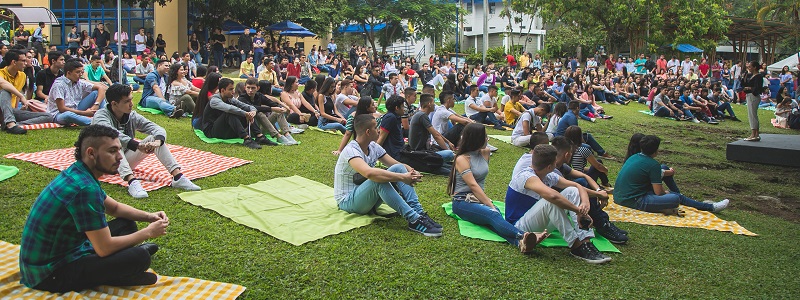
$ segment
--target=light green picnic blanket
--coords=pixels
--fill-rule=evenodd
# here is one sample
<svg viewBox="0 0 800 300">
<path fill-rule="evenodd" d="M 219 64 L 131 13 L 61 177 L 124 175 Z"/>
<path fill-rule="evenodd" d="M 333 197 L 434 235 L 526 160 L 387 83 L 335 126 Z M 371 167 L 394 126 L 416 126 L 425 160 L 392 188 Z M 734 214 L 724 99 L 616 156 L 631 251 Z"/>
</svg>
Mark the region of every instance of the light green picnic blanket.
<svg viewBox="0 0 800 300">
<path fill-rule="evenodd" d="M 161 110 L 153 108 L 148 108 L 137 105 L 136 108 L 137 110 L 150 113 L 155 115 L 164 114 Z"/>
<path fill-rule="evenodd" d="M 654 112 L 653 112 L 649 110 L 641 110 L 638 112 L 652 116 L 654 116 Z M 675 118 L 670 117 L 666 117 L 666 119 L 675 120 Z"/>
<path fill-rule="evenodd" d="M 205 135 L 202 130 L 194 129 L 195 135 L 199 137 L 204 142 L 213 144 L 217 143 L 236 144 L 243 144 L 243 139 L 236 138 L 230 139 L 210 138 Z M 268 139 L 276 143 L 280 143 L 276 139 L 269 135 L 265 135 Z M 298 141 L 298 145 L 302 143 Z"/>
<path fill-rule="evenodd" d="M 490 137 L 509 144 L 512 144 L 512 141 L 511 136 L 501 135 L 487 135 Z"/>
<path fill-rule="evenodd" d="M 2 181 L 10 178 L 18 174 L 19 170 L 17 167 L 11 166 L 0 165 L 0 181 Z"/>
<path fill-rule="evenodd" d="M 458 220 L 459 231 L 462 236 L 490 241 L 505 242 L 507 241 L 495 233 L 487 227 L 475 224 L 461 219 L 452 211 L 452 202 L 447 202 L 441 205 L 445 209 L 446 214 Z M 539 246 L 546 247 L 566 247 L 569 245 L 563 239 L 558 231 L 553 231 L 550 236 L 539 244 Z M 605 252 L 610 252 L 621 253 L 610 241 L 598 235 L 591 240 L 598 250 Z M 505 205 L 503 202 L 493 201 L 494 204 L 504 216 Z"/>
<path fill-rule="evenodd" d="M 309 126 L 308 128 L 313 130 L 330 134 L 334 135 L 343 136 L 343 134 L 337 130 L 324 130 L 319 128 L 315 126 Z"/>
<path fill-rule="evenodd" d="M 333 197 L 334 192 L 332 187 L 298 176 L 277 178 L 248 185 L 240 185 L 236 187 L 226 187 L 194 192 L 185 192 L 177 195 L 185 201 L 212 210 L 236 222 L 261 231 L 294 245 L 299 245 L 370 224 L 377 219 L 385 219 L 379 216 L 351 214 L 339 209 Z M 388 214 L 394 211 L 383 204 L 379 209 L 379 214 Z"/>
</svg>

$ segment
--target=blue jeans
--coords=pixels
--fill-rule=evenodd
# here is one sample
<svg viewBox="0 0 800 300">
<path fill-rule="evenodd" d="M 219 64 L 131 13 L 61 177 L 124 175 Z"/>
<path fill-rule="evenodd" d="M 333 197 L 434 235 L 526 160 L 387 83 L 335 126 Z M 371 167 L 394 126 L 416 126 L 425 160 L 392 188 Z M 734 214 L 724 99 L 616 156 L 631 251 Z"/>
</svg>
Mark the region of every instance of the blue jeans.
<svg viewBox="0 0 800 300">
<path fill-rule="evenodd" d="M 709 203 L 705 203 L 694 200 L 676 192 L 672 192 L 662 195 L 655 195 L 651 190 L 646 194 L 636 199 L 634 203 L 625 203 L 633 205 L 629 207 L 648 212 L 659 212 L 666 209 L 677 208 L 679 204 L 705 211 L 713 211 L 713 205 Z"/>
<path fill-rule="evenodd" d="M 254 59 L 253 62 L 257 65 L 258 65 L 262 64 L 262 60 L 264 55 L 264 52 L 255 52 L 255 50 L 253 55 Z M 292 62 L 291 59 L 290 62 Z"/>
<path fill-rule="evenodd" d="M 589 106 L 591 109 L 588 108 L 580 109 L 578 114 L 580 118 L 587 121 L 591 121 L 591 117 L 588 116 L 588 113 L 592 112 L 593 113 L 597 113 L 592 111 L 595 109 L 591 106 Z"/>
<path fill-rule="evenodd" d="M 442 151 L 437 151 L 436 153 L 443 158 L 444 162 L 452 162 L 454 158 L 455 155 L 453 151 L 449 150 L 440 150 Z"/>
<path fill-rule="evenodd" d="M 173 111 L 175 110 L 175 106 L 171 105 L 167 100 L 160 98 L 156 96 L 148 96 L 142 103 L 144 107 L 149 108 L 153 108 L 161 110 L 164 114 L 168 116 L 172 115 Z"/>
<path fill-rule="evenodd" d="M 598 90 L 594 90 L 593 93 L 594 96 L 596 101 L 599 102 L 606 102 L 606 95 L 604 91 Z"/>
<path fill-rule="evenodd" d="M 468 117 L 471 119 L 480 124 L 489 124 L 500 125 L 500 121 L 495 117 L 494 113 L 490 112 L 480 112 Z"/>
<path fill-rule="evenodd" d="M 670 117 L 670 113 L 671 111 L 668 107 L 664 106 L 662 106 L 654 112 L 654 116 L 659 117 Z"/>
<path fill-rule="evenodd" d="M 87 126 L 91 124 L 91 118 L 84 116 L 78 114 L 70 111 L 66 111 L 57 113 L 54 117 L 54 122 L 62 125 L 66 125 L 75 124 L 81 126 Z M 92 91 L 91 93 L 81 100 L 76 108 L 78 110 L 84 111 L 92 107 L 96 101 L 98 96 L 98 91 Z M 104 108 L 106 105 L 106 100 L 104 99 L 100 104 L 100 108 Z"/>
<path fill-rule="evenodd" d="M 414 88 L 415 90 L 418 89 L 418 78 L 412 78 L 410 83 L 410 87 Z"/>
<path fill-rule="evenodd" d="M 790 96 L 790 98 L 795 98 L 794 88 L 794 84 L 793 81 L 791 81 L 784 83 L 784 85 L 785 89 Z"/>
<path fill-rule="evenodd" d="M 197 65 L 202 65 L 202 59 L 203 59 L 202 55 L 198 52 L 190 51 L 191 54 L 194 55 L 194 59 L 193 59 Z"/>
<path fill-rule="evenodd" d="M 384 202 L 389 206 L 401 214 L 408 222 L 412 222 L 418 219 L 420 214 L 424 212 L 418 200 L 418 197 L 413 187 L 401 182 L 386 183 L 378 183 L 367 179 L 365 182 L 358 186 L 341 202 L 338 205 L 340 209 L 350 213 L 366 214 L 379 206 Z M 396 164 L 387 169 L 388 171 L 398 173 L 406 173 L 407 170 L 403 164 Z"/>
<path fill-rule="evenodd" d="M 479 85 L 481 86 L 478 86 L 479 91 L 486 93 L 488 93 L 488 86 L 483 85 Z"/>
<path fill-rule="evenodd" d="M 670 192 L 679 193 L 680 193 L 680 191 L 674 179 L 674 176 L 666 176 L 662 177 L 662 182 L 666 185 Z M 668 170 L 671 168 L 666 165 L 661 165 L 662 170 Z"/>
<path fill-rule="evenodd" d="M 212 52 L 214 60 L 213 64 L 219 68 L 221 68 L 222 67 L 224 63 L 225 51 L 223 50 L 212 50 Z"/>
<path fill-rule="evenodd" d="M 311 80 L 311 78 L 307 76 L 301 76 L 298 81 L 298 84 L 304 85 L 304 84 L 310 80 Z"/>
<path fill-rule="evenodd" d="M 318 121 L 318 128 L 325 130 L 334 129 L 339 131 L 344 134 L 346 130 L 346 128 L 343 124 L 336 122 L 334 122 L 330 121 L 323 117 L 320 117 Z"/>
<path fill-rule="evenodd" d="M 735 117 L 735 114 L 731 106 L 730 102 L 722 102 L 717 108 L 717 110 L 720 115 L 724 115 L 724 112 L 727 111 L 730 117 Z"/>
<path fill-rule="evenodd" d="M 453 197 L 452 206 L 453 212 L 464 220 L 479 225 L 487 226 L 493 231 L 505 239 L 509 243 L 513 245 L 518 245 L 519 240 L 523 238 L 525 232 L 517 228 L 506 220 L 499 211 L 492 210 L 490 207 L 480 203 L 474 203 L 463 201 L 467 193 L 459 193 Z"/>
<path fill-rule="evenodd" d="M 133 81 L 141 85 L 144 85 L 145 83 L 145 79 L 137 76 L 134 76 L 133 79 Z"/>
<path fill-rule="evenodd" d="M 603 148 L 594 138 L 592 134 L 588 133 L 583 133 L 584 142 L 589 145 L 591 149 L 595 151 L 597 154 L 601 156 L 605 154 L 606 152 Z"/>
</svg>

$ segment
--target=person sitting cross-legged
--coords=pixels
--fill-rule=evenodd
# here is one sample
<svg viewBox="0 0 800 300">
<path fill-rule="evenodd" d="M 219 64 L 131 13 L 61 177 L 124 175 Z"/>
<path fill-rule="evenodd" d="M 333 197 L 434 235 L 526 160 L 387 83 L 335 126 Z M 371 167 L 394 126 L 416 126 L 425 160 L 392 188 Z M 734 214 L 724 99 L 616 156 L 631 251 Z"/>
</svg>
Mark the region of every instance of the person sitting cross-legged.
<svg viewBox="0 0 800 300">
<path fill-rule="evenodd" d="M 147 272 L 151 262 L 151 257 L 158 249 L 157 245 L 149 243 L 140 244 L 149 239 L 165 235 L 170 220 L 163 211 L 149 213 L 118 202 L 106 194 L 97 179 L 106 174 L 116 174 L 123 156 L 117 130 L 102 125 L 90 125 L 82 130 L 76 143 L 75 157 L 77 161 L 57 176 L 38 196 L 31 209 L 22 233 L 19 260 L 21 283 L 30 288 L 58 293 L 88 289 L 101 285 L 122 286 L 153 285 L 157 280 L 157 274 Z M 136 221 L 150 223 L 146 228 L 138 231 Z M 106 214 L 114 216 L 114 220 L 106 222 Z"/>
<path fill-rule="evenodd" d="M 656 135 L 646 135 L 640 141 L 641 152 L 631 156 L 626 160 L 617 176 L 614 192 L 614 201 L 623 206 L 648 212 L 664 213 L 670 215 L 678 213 L 678 206 L 683 205 L 705 211 L 718 212 L 724 210 L 731 202 L 727 199 L 712 203 L 705 203 L 694 200 L 676 191 L 665 192 L 662 182 L 662 175 L 673 175 L 674 171 L 662 169 L 662 165 L 654 159 L 658 153 L 661 140 Z"/>
<path fill-rule="evenodd" d="M 550 113 L 550 105 L 541 105 L 534 108 L 522 111 L 522 114 L 517 121 L 511 135 L 512 144 L 519 147 L 527 147 L 530 142 L 531 134 L 535 132 L 543 132 L 545 129 L 542 123 L 542 117 L 543 117 Z"/>
<path fill-rule="evenodd" d="M 4 131 L 13 134 L 24 134 L 28 131 L 17 125 L 37 124 L 49 122 L 53 119 L 49 114 L 31 111 L 25 108 L 30 107 L 33 103 L 21 92 L 26 83 L 27 78 L 23 70 L 24 65 L 26 64 L 27 58 L 25 54 L 15 50 L 12 50 L 7 52 L 0 66 L 0 89 L 0 111 L 2 111 L 3 121 L 0 125 Z M 21 109 L 17 108 L 19 100 L 22 104 Z"/>
<path fill-rule="evenodd" d="M 161 127 L 133 111 L 131 88 L 127 85 L 115 84 L 108 88 L 106 95 L 109 104 L 97 112 L 92 120 L 92 124 L 107 126 L 119 130 L 119 139 L 122 146 L 120 150 L 123 156 L 118 169 L 119 176 L 128 183 L 128 193 L 135 198 L 145 198 L 149 196 L 142 186 L 140 180 L 135 177 L 133 171 L 137 165 L 149 155 L 153 153 L 173 177 L 172 187 L 193 191 L 201 190 L 198 186 L 192 183 L 181 171 L 181 167 L 175 160 L 166 145 L 166 131 Z M 149 135 L 140 142 L 134 139 L 136 131 Z"/>
<path fill-rule="evenodd" d="M 597 264 L 609 262 L 611 258 L 599 252 L 590 240 L 594 235 L 590 228 L 593 220 L 588 215 L 590 208 L 589 197 L 586 191 L 577 183 L 569 181 L 555 173 L 556 167 L 557 150 L 552 145 L 540 144 L 533 149 L 532 164 L 513 176 L 506 193 L 506 220 L 522 231 L 529 232 L 538 232 L 547 229 L 557 229 L 571 248 L 570 253 L 576 257 L 590 263 Z M 560 193 L 552 188 L 563 189 Z"/>
<path fill-rule="evenodd" d="M 55 122 L 62 125 L 69 125 L 73 124 L 84 126 L 91 124 L 91 119 L 100 108 L 104 107 L 106 103 L 105 94 L 107 87 L 100 83 L 93 83 L 81 78 L 84 71 L 83 64 L 78 59 L 71 59 L 65 65 L 64 70 L 65 74 L 55 80 L 51 88 L 47 105 L 47 111 L 52 117 Z"/>
<path fill-rule="evenodd" d="M 434 152 L 442 158 L 444 163 L 435 174 L 441 175 L 445 175 L 449 174 L 452 168 L 451 164 L 453 160 L 455 146 L 436 130 L 431 123 L 429 115 L 434 112 L 435 108 L 434 95 L 425 93 L 420 96 L 420 103 L 419 112 L 415 114 L 411 119 L 408 140 L 408 147 L 413 151 L 419 151 Z M 432 145 L 432 140 L 436 140 L 436 145 Z M 405 160 L 405 163 L 413 165 L 413 164 Z"/>
<path fill-rule="evenodd" d="M 255 117 L 259 124 L 269 132 L 272 137 L 276 139 L 283 145 L 297 145 L 298 143 L 293 137 L 290 132 L 290 128 L 286 118 L 286 114 L 289 110 L 280 104 L 280 100 L 276 98 L 272 98 L 259 92 L 259 81 L 255 78 L 248 78 L 245 83 L 245 93 L 239 95 L 239 100 L 256 108 L 258 112 Z M 274 146 L 278 144 L 271 141 L 265 145 Z M 278 123 L 280 130 L 276 129 L 274 123 Z"/>
<path fill-rule="evenodd" d="M 340 209 L 350 213 L 364 214 L 375 213 L 376 209 L 384 202 L 395 210 L 407 220 L 409 229 L 427 236 L 438 237 L 442 235 L 442 227 L 431 219 L 423 209 L 413 186 L 422 180 L 422 175 L 409 166 L 400 163 L 387 154 L 385 150 L 375 142 L 378 137 L 377 123 L 371 114 L 363 114 L 355 117 L 354 124 L 356 135 L 355 140 L 350 142 L 339 155 L 334 172 L 334 195 Z M 378 161 L 390 168 L 386 170 L 374 167 Z"/>
<path fill-rule="evenodd" d="M 221 78 L 218 84 L 218 92 L 211 97 L 203 111 L 202 119 L 199 121 L 201 125 L 202 130 L 207 137 L 224 139 L 239 138 L 243 138 L 243 145 L 253 149 L 262 149 L 261 145 L 267 145 L 271 143 L 261 132 L 257 124 L 254 123 L 255 117 L 258 112 L 256 108 L 240 101 L 234 97 L 235 86 L 232 80 L 228 78 Z"/>
<path fill-rule="evenodd" d="M 458 144 L 460 142 L 461 134 L 466 125 L 473 123 L 475 122 L 473 120 L 458 114 L 452 109 L 455 105 L 455 96 L 453 92 L 449 91 L 444 91 L 439 94 L 439 100 L 441 105 L 437 106 L 434 112 L 431 116 L 431 123 L 434 129 L 440 133 L 444 138 L 454 144 Z M 434 143 L 439 144 L 434 141 Z"/>
<path fill-rule="evenodd" d="M 91 57 L 90 63 L 84 66 L 84 74 L 83 79 L 87 80 L 92 82 L 103 83 L 110 86 L 112 82 L 107 75 L 104 68 L 102 58 L 98 55 L 96 55 Z"/>
<path fill-rule="evenodd" d="M 171 118 L 181 118 L 184 112 L 183 109 L 174 107 L 176 106 L 170 104 L 166 97 L 169 86 L 167 81 L 167 77 L 170 66 L 170 61 L 168 60 L 159 60 L 155 65 L 155 70 L 146 75 L 141 98 L 139 105 L 143 107 L 158 109 Z"/>
<path fill-rule="evenodd" d="M 494 124 L 493 128 L 502 131 L 506 130 L 502 125 L 500 121 L 496 118 L 495 113 L 498 109 L 497 107 L 487 107 L 486 104 L 491 104 L 491 99 L 496 98 L 497 92 L 497 86 L 489 86 L 488 91 L 483 97 L 479 98 L 479 92 L 477 84 L 469 87 L 469 96 L 465 101 L 464 107 L 466 116 L 478 123 L 485 124 Z"/>
<path fill-rule="evenodd" d="M 474 123 L 466 126 L 456 154 L 455 164 L 450 174 L 448 186 L 448 194 L 452 195 L 452 208 L 454 213 L 464 220 L 476 224 L 488 226 L 491 230 L 507 240 L 511 244 L 519 247 L 521 253 L 530 253 L 534 247 L 548 236 L 547 229 L 540 233 L 527 232 L 519 229 L 504 219 L 498 209 L 484 191 L 486 178 L 489 170 L 490 151 L 485 148 L 488 137 L 484 126 Z"/>
</svg>

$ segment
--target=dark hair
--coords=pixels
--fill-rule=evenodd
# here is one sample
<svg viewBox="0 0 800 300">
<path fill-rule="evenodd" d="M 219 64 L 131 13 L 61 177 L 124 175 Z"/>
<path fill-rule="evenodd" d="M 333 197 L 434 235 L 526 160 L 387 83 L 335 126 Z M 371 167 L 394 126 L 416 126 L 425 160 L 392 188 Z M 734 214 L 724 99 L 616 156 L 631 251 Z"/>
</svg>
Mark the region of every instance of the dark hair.
<svg viewBox="0 0 800 300">
<path fill-rule="evenodd" d="M 315 90 L 317 88 L 317 84 L 316 81 L 312 80 L 308 80 L 305 84 L 304 88 L 304 92 L 305 91 Z"/>
<path fill-rule="evenodd" d="M 439 94 L 439 100 L 440 104 L 444 104 L 448 99 L 454 99 L 454 95 L 453 92 L 449 91 L 444 91 Z"/>
<path fill-rule="evenodd" d="M 626 160 L 633 155 L 638 153 L 641 152 L 640 142 L 641 140 L 645 135 L 641 133 L 634 133 L 630 139 L 627 149 L 627 153 L 625 159 Z"/>
<path fill-rule="evenodd" d="M 107 88 L 106 95 L 106 99 L 110 102 L 118 102 L 125 96 L 130 95 L 131 91 L 132 91 L 129 85 L 120 84 L 116 83 Z"/>
<path fill-rule="evenodd" d="M 556 148 L 557 151 L 563 154 L 563 153 L 570 152 L 572 151 L 574 146 L 572 142 L 570 142 L 570 140 L 563 136 L 556 136 L 558 137 L 554 137 L 552 141 L 550 141 L 551 145 Z"/>
<path fill-rule="evenodd" d="M 469 86 L 469 94 L 471 94 L 476 90 L 478 89 L 478 86 L 474 84 Z"/>
<path fill-rule="evenodd" d="M 648 135 L 641 138 L 640 145 L 642 153 L 646 155 L 651 156 L 656 153 L 660 145 L 660 138 L 654 135 Z"/>
<path fill-rule="evenodd" d="M 48 61 L 49 61 L 51 65 L 60 58 L 65 55 L 62 52 L 58 51 L 51 51 L 47 53 Z"/>
<path fill-rule="evenodd" d="M 416 89 L 412 87 L 406 87 L 403 92 L 404 92 L 404 95 L 412 95 L 416 93 Z"/>
<path fill-rule="evenodd" d="M 168 60 L 160 60 L 155 64 L 157 68 L 159 66 L 162 64 L 171 62 Z"/>
<path fill-rule="evenodd" d="M 543 132 L 535 131 L 531 134 L 530 142 L 529 140 L 528 148 L 532 149 L 536 146 L 540 144 L 548 144 L 549 142 L 549 138 L 547 134 Z"/>
<path fill-rule="evenodd" d="M 183 63 L 177 63 L 172 65 L 171 65 L 168 73 L 168 77 L 167 83 L 168 85 L 179 78 L 178 73 L 179 70 L 185 66 Z"/>
<path fill-rule="evenodd" d="M 66 62 L 64 68 L 64 72 L 67 73 L 74 71 L 76 69 L 83 69 L 83 65 L 81 61 L 78 59 L 70 59 L 70 60 Z"/>
<path fill-rule="evenodd" d="M 101 60 L 101 56 L 97 55 L 92 55 L 90 60 L 93 61 L 97 60 Z"/>
<path fill-rule="evenodd" d="M 369 112 L 368 111 L 369 107 L 373 104 L 373 99 L 368 95 L 363 95 L 365 96 L 361 96 L 356 106 L 356 111 L 355 115 L 357 116 L 363 114 L 368 114 Z"/>
<path fill-rule="evenodd" d="M 210 73 L 205 79 L 198 96 L 196 104 L 193 115 L 199 118 L 202 118 L 204 111 L 206 106 L 209 101 L 209 93 L 214 90 L 218 88 L 219 82 L 222 77 L 222 75 L 218 73 Z"/>
<path fill-rule="evenodd" d="M 75 148 L 74 156 L 77 161 L 82 161 L 82 154 L 83 150 L 89 147 L 97 147 L 100 138 L 107 137 L 113 139 L 117 139 L 120 133 L 114 128 L 102 125 L 93 124 L 83 128 L 80 133 L 78 139 L 74 144 Z"/>
<path fill-rule="evenodd" d="M 545 144 L 541 144 L 536 146 L 533 150 L 532 161 L 532 166 L 537 170 L 542 170 L 553 164 L 555 162 L 558 152 L 554 146 Z"/>
<path fill-rule="evenodd" d="M 25 52 L 19 50 L 14 49 L 10 50 L 9 50 L 3 58 L 4 58 L 2 62 L 0 62 L 0 68 L 9 66 L 11 63 L 11 61 L 18 61 L 20 56 L 26 56 Z"/>
<path fill-rule="evenodd" d="M 226 88 L 235 83 L 229 78 L 221 78 L 219 81 L 218 85 L 218 89 L 220 90 L 222 89 L 226 89 Z"/>
<path fill-rule="evenodd" d="M 353 120 L 353 127 L 356 134 L 364 133 L 366 130 L 371 128 L 371 122 L 375 121 L 375 117 L 370 114 L 360 114 L 362 115 L 357 115 Z"/>
<path fill-rule="evenodd" d="M 580 127 L 575 125 L 571 125 L 565 130 L 564 137 L 565 137 L 576 147 L 578 147 L 584 143 L 582 135 L 582 131 Z"/>
<path fill-rule="evenodd" d="M 561 117 L 566 113 L 567 109 L 566 103 L 560 102 L 556 104 L 553 109 L 553 114 L 557 116 Z"/>
<path fill-rule="evenodd" d="M 246 94 L 245 86 L 245 82 L 238 82 L 235 87 L 234 93 L 240 95 Z"/>
<path fill-rule="evenodd" d="M 570 110 L 574 110 L 578 109 L 580 105 L 580 101 L 576 100 L 573 100 L 568 103 L 568 109 Z"/>
<path fill-rule="evenodd" d="M 331 77 L 327 77 L 322 84 L 320 89 L 318 90 L 319 94 L 323 95 L 328 96 L 332 95 L 335 91 L 336 86 L 336 81 Z"/>
<path fill-rule="evenodd" d="M 405 102 L 406 102 L 404 98 L 398 95 L 394 95 L 390 97 L 390 98 L 386 100 L 385 106 L 388 112 L 395 112 L 398 107 L 402 108 Z"/>
<path fill-rule="evenodd" d="M 432 94 L 425 93 L 420 96 L 420 106 L 425 106 L 429 104 L 434 102 L 435 96 Z"/>
<path fill-rule="evenodd" d="M 461 155 L 482 149 L 486 144 L 487 136 L 485 126 L 475 123 L 470 123 L 463 129 L 455 157 L 456 158 Z M 455 175 L 456 169 L 454 166 L 450 173 L 448 184 L 448 194 L 452 195 L 454 193 L 455 185 Z"/>
<path fill-rule="evenodd" d="M 328 77 L 325 75 L 320 74 L 315 77 L 314 80 L 316 82 L 318 89 L 319 87 L 318 91 L 321 90 L 322 87 L 325 81 Z"/>
<path fill-rule="evenodd" d="M 208 70 L 205 66 L 201 65 L 198 65 L 196 69 L 196 77 L 204 77 L 208 74 Z"/>
<path fill-rule="evenodd" d="M 489 85 L 488 88 L 489 91 L 493 91 L 491 90 L 497 91 L 498 89 L 499 88 L 495 85 Z"/>
<path fill-rule="evenodd" d="M 208 68 L 207 72 L 210 73 L 217 73 L 219 72 L 219 68 L 218 67 L 214 65 L 210 65 Z"/>
<path fill-rule="evenodd" d="M 284 91 L 288 92 L 292 92 L 296 90 L 297 89 L 293 90 L 294 84 L 297 80 L 297 77 L 293 76 L 287 76 L 286 80 L 285 78 L 284 88 L 285 86 Z"/>
</svg>

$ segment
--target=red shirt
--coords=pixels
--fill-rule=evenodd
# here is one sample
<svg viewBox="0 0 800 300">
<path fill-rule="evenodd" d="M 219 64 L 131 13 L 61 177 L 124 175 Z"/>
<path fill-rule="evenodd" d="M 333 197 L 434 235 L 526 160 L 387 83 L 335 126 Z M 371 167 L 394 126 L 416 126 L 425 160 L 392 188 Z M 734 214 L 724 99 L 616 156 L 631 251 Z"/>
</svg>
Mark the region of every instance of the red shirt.
<svg viewBox="0 0 800 300">
<path fill-rule="evenodd" d="M 507 61 L 510 67 L 511 66 L 516 66 L 517 64 L 517 62 L 513 55 L 509 55 L 511 54 L 507 55 Z"/>
<path fill-rule="evenodd" d="M 289 64 L 286 66 L 287 72 L 287 76 L 294 76 L 298 78 L 299 80 L 300 76 L 301 68 L 299 64 L 295 65 L 296 64 Z"/>
<path fill-rule="evenodd" d="M 205 79 L 203 78 L 193 78 L 192 81 L 192 85 L 198 88 L 198 89 L 202 89 L 203 83 L 204 85 Z"/>
<path fill-rule="evenodd" d="M 406 73 L 408 76 L 412 76 L 416 74 L 416 72 L 412 69 L 409 68 Z"/>
<path fill-rule="evenodd" d="M 707 63 L 701 63 L 698 68 L 700 73 L 699 76 L 700 78 L 704 78 L 708 77 L 708 74 L 710 67 Z"/>
<path fill-rule="evenodd" d="M 607 70 L 615 70 L 615 62 L 610 59 L 606 59 L 605 62 L 605 66 Z"/>
<path fill-rule="evenodd" d="M 660 69 L 666 70 L 667 61 L 664 59 L 659 58 L 656 63 L 657 64 L 657 68 Z"/>
</svg>

